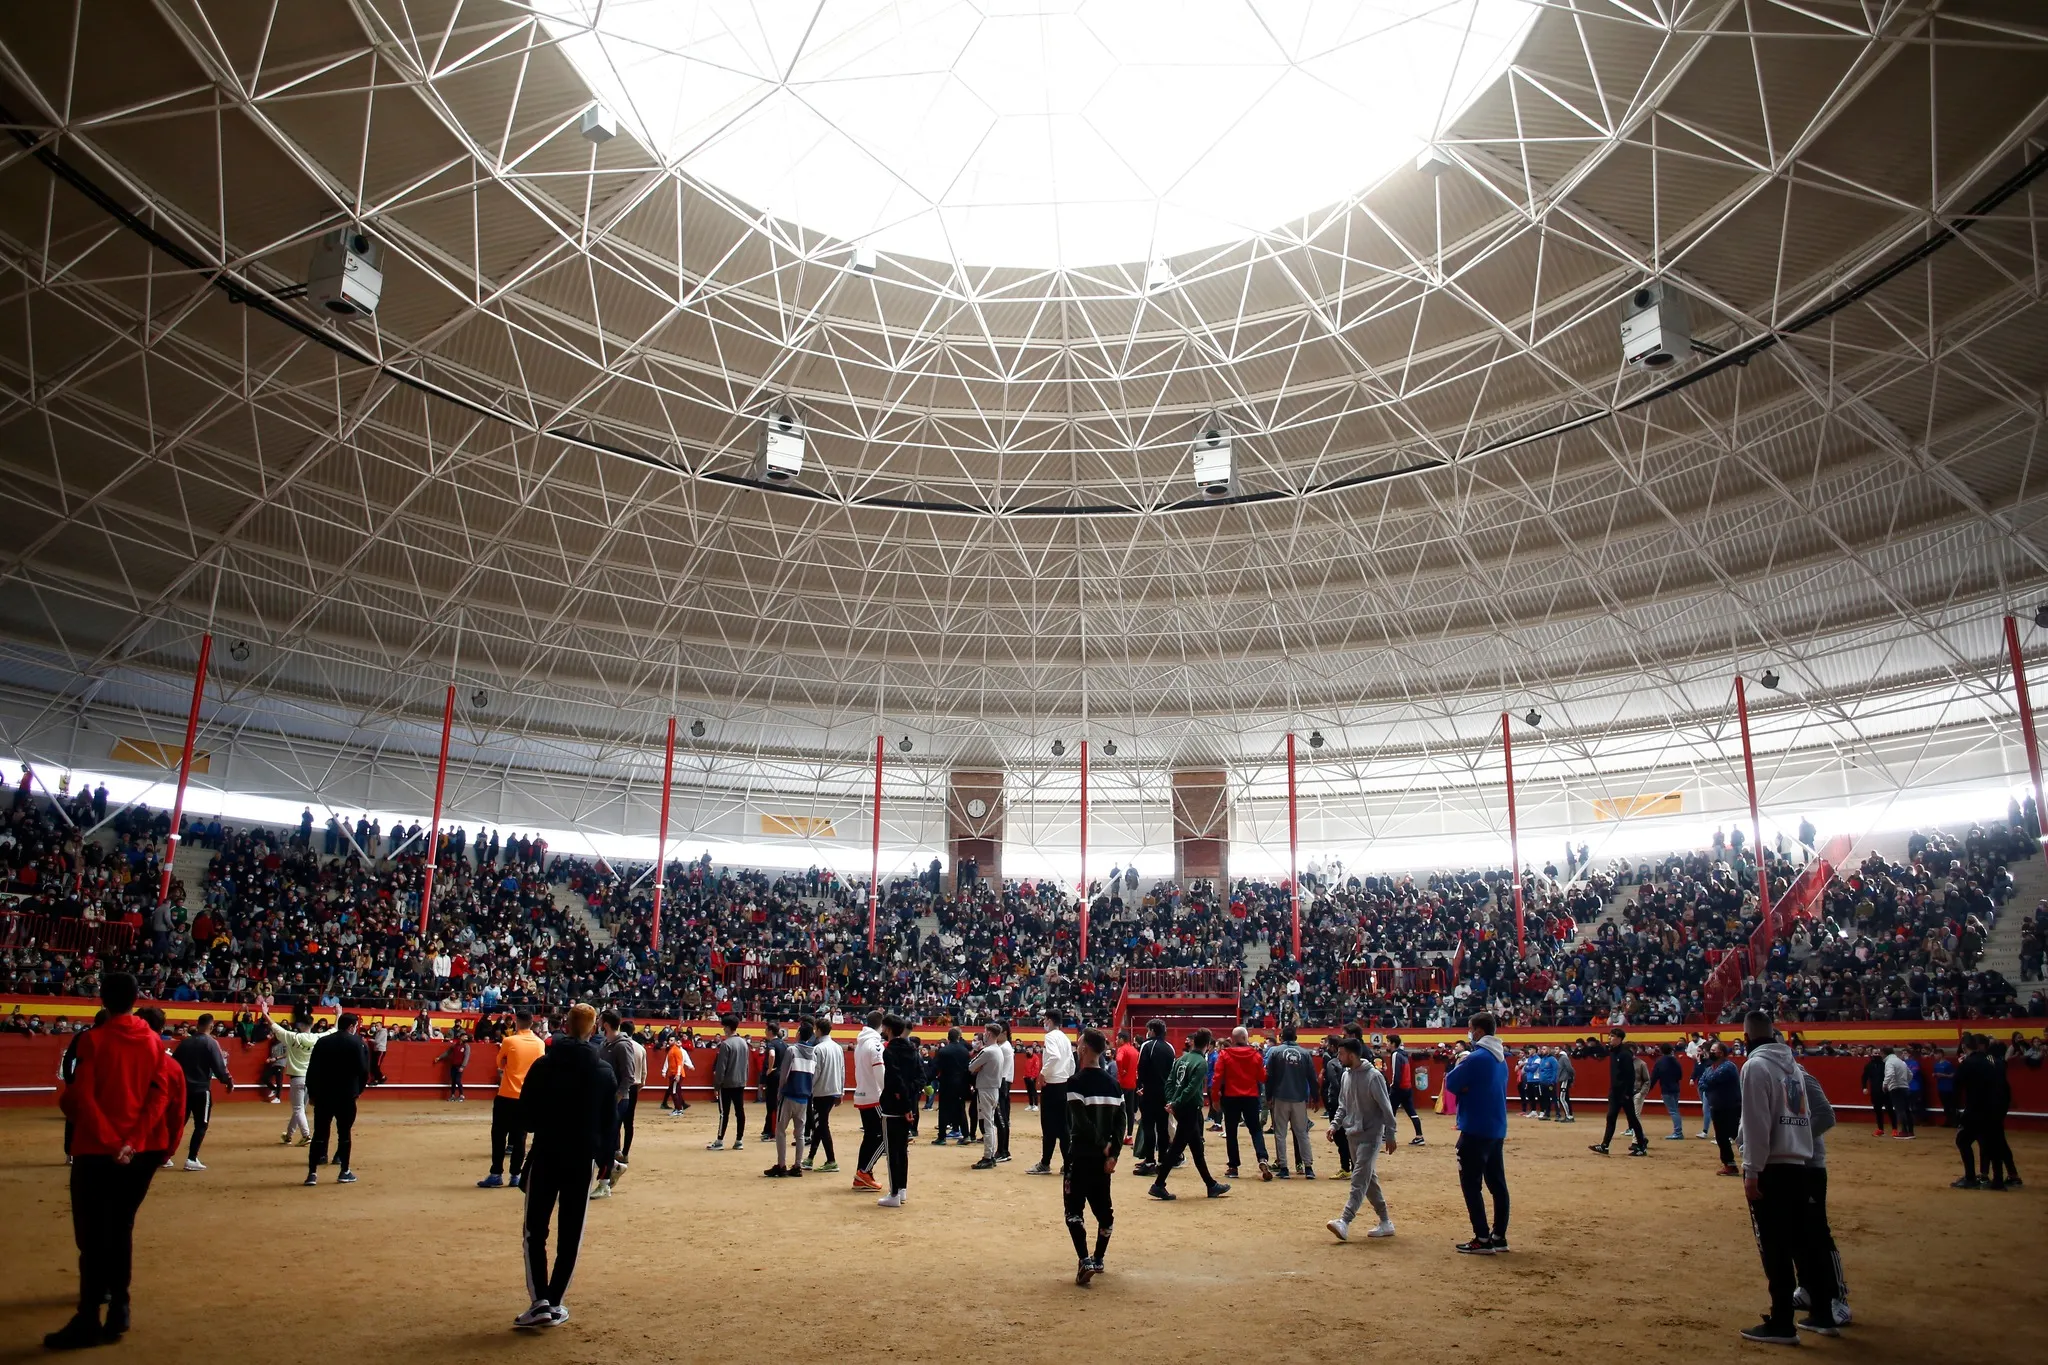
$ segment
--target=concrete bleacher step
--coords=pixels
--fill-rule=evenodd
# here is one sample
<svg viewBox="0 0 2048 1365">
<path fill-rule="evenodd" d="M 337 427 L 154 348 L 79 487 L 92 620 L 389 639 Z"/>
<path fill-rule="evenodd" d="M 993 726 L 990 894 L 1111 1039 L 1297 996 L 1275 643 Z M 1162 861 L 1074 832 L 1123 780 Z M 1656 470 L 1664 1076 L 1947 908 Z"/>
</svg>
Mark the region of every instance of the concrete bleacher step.
<svg viewBox="0 0 2048 1365">
<path fill-rule="evenodd" d="M 2021 924 L 2041 901 L 2048 898 L 2048 854 L 2009 865 L 2014 877 L 2015 889 L 1996 925 L 1987 939 L 1978 966 L 1980 970 L 1997 971 L 2017 987 L 2019 983 L 2019 949 Z"/>
<path fill-rule="evenodd" d="M 550 888 L 557 902 L 583 923 L 593 944 L 603 948 L 611 946 L 614 937 L 591 910 L 585 897 L 569 888 L 566 883 L 554 883 Z"/>
<path fill-rule="evenodd" d="M 1270 944 L 1262 940 L 1246 946 L 1244 953 L 1244 974 L 1246 981 L 1256 977 L 1257 973 L 1272 961 L 1272 952 Z"/>
</svg>

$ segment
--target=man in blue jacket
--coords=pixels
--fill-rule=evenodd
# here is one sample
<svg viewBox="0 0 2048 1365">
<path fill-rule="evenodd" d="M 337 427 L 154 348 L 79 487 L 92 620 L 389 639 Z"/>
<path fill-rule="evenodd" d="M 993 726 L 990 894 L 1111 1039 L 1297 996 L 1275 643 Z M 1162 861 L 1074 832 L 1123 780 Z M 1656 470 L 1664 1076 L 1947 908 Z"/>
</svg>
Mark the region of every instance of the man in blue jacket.
<svg viewBox="0 0 2048 1365">
<path fill-rule="evenodd" d="M 1457 1098 L 1457 1155 L 1461 1185 L 1474 1233 L 1472 1240 L 1457 1244 L 1455 1249 L 1463 1254 L 1492 1255 L 1508 1252 L 1509 1194 L 1504 1174 L 1503 1147 L 1507 1129 L 1506 1100 L 1508 1073 L 1504 1047 L 1495 1035 L 1496 1021 L 1492 1013 L 1474 1013 L 1468 1022 L 1472 1048 L 1444 1079 L 1444 1087 Z M 1489 1227 L 1486 1204 L 1481 1192 L 1482 1183 L 1493 1198 L 1494 1216 Z"/>
</svg>

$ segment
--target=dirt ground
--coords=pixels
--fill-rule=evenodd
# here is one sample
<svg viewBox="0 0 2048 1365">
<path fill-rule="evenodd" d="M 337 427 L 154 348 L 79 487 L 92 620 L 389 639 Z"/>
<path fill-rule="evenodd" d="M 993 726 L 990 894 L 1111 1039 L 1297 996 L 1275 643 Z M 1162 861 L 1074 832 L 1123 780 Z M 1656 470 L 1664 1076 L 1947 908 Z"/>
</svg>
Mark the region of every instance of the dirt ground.
<svg viewBox="0 0 2048 1365">
<path fill-rule="evenodd" d="M 370 1102 L 356 1132 L 357 1185 L 302 1188 L 303 1152 L 279 1146 L 280 1106 L 222 1104 L 204 1152 L 209 1172 L 161 1171 L 139 1221 L 133 1333 L 105 1355 L 174 1362 L 768 1360 L 904 1361 L 1245 1360 L 1277 1349 L 1315 1361 L 1489 1357 L 1729 1359 L 1753 1351 L 1734 1334 L 1757 1317 L 1766 1297 L 1737 1182 L 1716 1177 L 1710 1142 L 1654 1142 L 1651 1160 L 1600 1159 L 1584 1150 L 1600 1129 L 1515 1120 L 1508 1153 L 1514 1254 L 1487 1260 L 1452 1253 L 1466 1232 L 1447 1120 L 1425 1116 L 1430 1145 L 1382 1160 L 1398 1236 L 1338 1246 L 1323 1228 L 1344 1195 L 1330 1156 L 1317 1183 L 1240 1181 L 1228 1200 L 1203 1201 L 1189 1172 L 1171 1206 L 1143 1198 L 1145 1182 L 1120 1169 L 1108 1275 L 1077 1289 L 1055 1181 L 1023 1174 L 1037 1150 L 1037 1117 L 1018 1112 L 1014 1162 L 990 1174 L 967 1170 L 979 1149 L 916 1147 L 907 1208 L 884 1211 L 837 1176 L 765 1182 L 773 1146 L 710 1154 L 711 1106 L 698 1104 L 680 1121 L 644 1106 L 631 1171 L 615 1200 L 593 1204 L 566 1326 L 536 1337 L 509 1330 L 524 1302 L 517 1193 L 473 1188 L 487 1167 L 489 1104 Z M 2012 1194 L 1954 1192 L 1955 1149 L 1942 1129 L 1909 1145 L 1849 1128 L 1830 1142 L 1833 1218 L 1858 1322 L 1842 1339 L 1807 1346 L 1868 1361 L 2038 1361 L 2048 1227 L 2048 1134 L 2014 1135 L 2021 1173 L 2039 1182 Z M 0 1361 L 43 1357 L 39 1336 L 66 1319 L 77 1282 L 55 1110 L 0 1110 L 0 1203 L 8 1276 L 0 1300 Z M 857 1125 L 843 1111 L 835 1128 L 847 1159 Z"/>
</svg>

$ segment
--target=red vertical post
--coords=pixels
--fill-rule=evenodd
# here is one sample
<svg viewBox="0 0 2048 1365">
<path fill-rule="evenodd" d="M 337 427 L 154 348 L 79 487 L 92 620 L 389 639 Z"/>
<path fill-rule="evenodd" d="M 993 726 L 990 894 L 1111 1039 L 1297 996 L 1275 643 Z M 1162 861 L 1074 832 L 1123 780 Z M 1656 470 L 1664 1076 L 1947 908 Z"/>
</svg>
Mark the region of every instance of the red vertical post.
<svg viewBox="0 0 2048 1365">
<path fill-rule="evenodd" d="M 884 736 L 878 734 L 876 743 L 873 812 L 872 852 L 868 934 L 867 945 L 870 952 L 876 948 L 879 886 L 879 847 L 881 836 L 881 822 L 884 746 Z"/>
<path fill-rule="evenodd" d="M 1743 678 L 1738 674 L 1734 680 L 1748 800 L 1752 823 L 1753 851 L 1757 867 L 1760 918 L 1766 926 L 1772 926 L 1772 910 L 1761 828 L 1750 731 Z M 1762 961 L 1752 961 L 1752 974 L 1762 974 Z"/>
<path fill-rule="evenodd" d="M 1088 956 L 1090 899 L 1088 875 L 1089 791 L 1089 762 L 1088 741 L 1084 738 L 1080 744 L 1080 853 L 1081 867 L 1080 878 L 1079 958 L 1084 964 Z"/>
<path fill-rule="evenodd" d="M 426 850 L 426 860 L 421 899 L 420 934 L 423 941 L 429 930 L 431 905 L 438 863 L 438 834 L 443 805 L 447 760 L 455 703 L 455 687 L 452 683 L 447 687 L 430 834 Z"/>
<path fill-rule="evenodd" d="M 1300 899 L 1299 890 L 1296 750 L 1295 735 L 1290 731 L 1286 737 L 1287 779 L 1287 796 L 1289 831 L 1291 912 L 1291 954 L 1297 965 L 1300 960 Z"/>
<path fill-rule="evenodd" d="M 182 815 L 193 758 L 199 714 L 210 657 L 211 635 L 203 633 L 180 765 L 169 838 L 161 872 L 158 903 L 168 901 L 173 873 L 173 865 L 180 842 Z"/>
<path fill-rule="evenodd" d="M 2005 635 L 2012 669 L 2017 702 L 2036 806 L 2036 822 L 2048 819 L 2048 805 L 2044 805 L 2041 763 L 2036 728 L 2031 707 L 2028 687 L 2015 618 L 2009 615 L 2004 618 Z"/>
<path fill-rule="evenodd" d="M 657 852 L 652 902 L 653 914 L 650 952 L 658 955 L 661 945 L 663 897 L 664 893 L 666 836 L 669 823 L 676 720 L 672 715 L 667 721 L 663 780 L 657 841 Z"/>
<path fill-rule="evenodd" d="M 1511 882 L 1517 942 L 1518 959 L 1524 948 L 1524 907 L 1521 862 L 1519 856 L 1518 825 L 1512 756 L 1512 744 L 1509 713 L 1503 711 L 1501 718 L 1506 779 L 1507 808 L 1511 851 Z"/>
</svg>

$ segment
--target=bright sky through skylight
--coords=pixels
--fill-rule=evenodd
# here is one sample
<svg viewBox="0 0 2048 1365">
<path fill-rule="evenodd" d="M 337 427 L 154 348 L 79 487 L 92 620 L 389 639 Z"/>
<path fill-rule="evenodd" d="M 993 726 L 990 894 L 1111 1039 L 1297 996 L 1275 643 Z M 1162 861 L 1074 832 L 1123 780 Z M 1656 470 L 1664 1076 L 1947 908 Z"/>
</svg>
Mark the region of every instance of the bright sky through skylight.
<svg viewBox="0 0 2048 1365">
<path fill-rule="evenodd" d="M 777 218 L 892 253 L 981 265 L 1078 266 L 1146 261 L 1240 240 L 1346 199 L 1406 163 L 1508 65 L 1537 11 L 1522 0 L 675 0 L 532 0 L 598 97 L 618 111 L 622 127 L 694 176 Z"/>
</svg>

